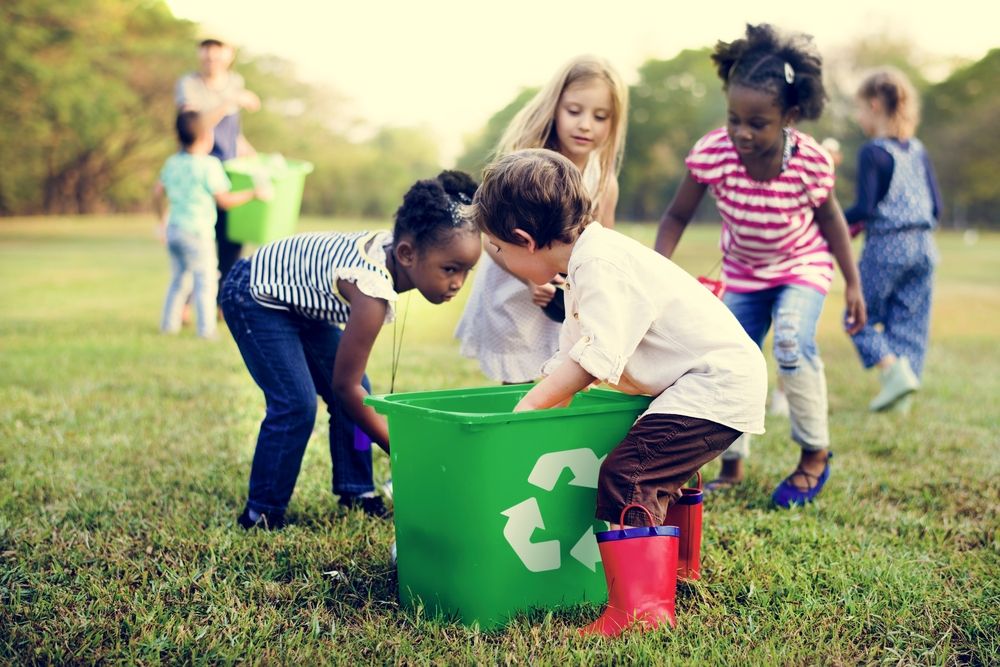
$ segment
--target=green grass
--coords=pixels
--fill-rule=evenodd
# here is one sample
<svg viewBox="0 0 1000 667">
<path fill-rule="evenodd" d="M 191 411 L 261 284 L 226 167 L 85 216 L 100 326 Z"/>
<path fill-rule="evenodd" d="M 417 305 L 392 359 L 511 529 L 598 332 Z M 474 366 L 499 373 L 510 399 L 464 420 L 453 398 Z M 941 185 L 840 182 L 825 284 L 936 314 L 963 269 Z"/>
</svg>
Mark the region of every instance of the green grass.
<svg viewBox="0 0 1000 667">
<path fill-rule="evenodd" d="M 242 503 L 263 401 L 228 334 L 208 345 L 187 331 L 177 338 L 161 337 L 155 329 L 168 275 L 166 254 L 154 239 L 151 218 L 117 218 L 0 220 L 0 663 L 284 662 L 358 664 L 377 663 L 996 664 L 1000 655 L 1000 478 L 997 341 L 1000 337 L 1000 236 L 983 234 L 975 246 L 944 233 L 926 382 L 910 416 L 868 414 L 866 404 L 876 387 L 837 325 L 842 298 L 836 288 L 824 313 L 819 337 L 827 367 L 835 461 L 831 484 L 815 505 L 788 513 L 768 509 L 769 490 L 793 467 L 797 452 L 781 419 L 769 420 L 767 434 L 757 439 L 746 485 L 707 502 L 702 582 L 679 590 L 679 629 L 610 642 L 577 639 L 573 630 L 598 612 L 586 607 L 518 617 L 506 631 L 487 633 L 399 609 L 388 555 L 392 526 L 339 510 L 331 493 L 325 426 L 318 423 L 289 514 L 294 525 L 279 534 L 247 534 L 232 527 Z M 434 307 L 412 298 L 396 390 L 485 385 L 473 361 L 460 358 L 451 335 L 463 303 Z M 717 227 L 691 228 L 676 259 L 695 274 L 714 264 Z M 391 331 L 385 331 L 369 368 L 377 392 L 388 391 Z M 346 221 L 308 220 L 309 229 L 357 227 Z M 625 225 L 624 230 L 649 243 L 653 229 Z M 377 475 L 387 475 L 386 457 L 377 455 Z"/>
</svg>

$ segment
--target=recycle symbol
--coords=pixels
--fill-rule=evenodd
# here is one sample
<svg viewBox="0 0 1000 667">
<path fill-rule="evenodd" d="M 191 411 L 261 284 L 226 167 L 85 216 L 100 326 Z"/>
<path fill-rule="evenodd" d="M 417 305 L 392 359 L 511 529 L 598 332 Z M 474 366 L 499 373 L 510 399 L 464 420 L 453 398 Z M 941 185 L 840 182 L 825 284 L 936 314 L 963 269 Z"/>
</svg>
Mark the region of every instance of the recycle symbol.
<svg viewBox="0 0 1000 667">
<path fill-rule="evenodd" d="M 546 529 L 537 498 L 530 497 L 501 512 L 508 519 L 503 531 L 506 540 L 528 570 L 534 572 L 540 572 L 559 569 L 561 565 L 561 547 L 559 539 L 534 542 L 530 539 L 536 529 Z M 552 491 L 565 469 L 569 468 L 574 476 L 568 485 L 596 489 L 600 465 L 604 457 L 598 458 L 589 447 L 546 453 L 539 457 L 527 479 L 529 483 L 546 491 Z M 601 559 L 592 525 L 589 525 L 570 550 L 570 555 L 592 571 L 596 571 L 596 565 Z"/>
</svg>

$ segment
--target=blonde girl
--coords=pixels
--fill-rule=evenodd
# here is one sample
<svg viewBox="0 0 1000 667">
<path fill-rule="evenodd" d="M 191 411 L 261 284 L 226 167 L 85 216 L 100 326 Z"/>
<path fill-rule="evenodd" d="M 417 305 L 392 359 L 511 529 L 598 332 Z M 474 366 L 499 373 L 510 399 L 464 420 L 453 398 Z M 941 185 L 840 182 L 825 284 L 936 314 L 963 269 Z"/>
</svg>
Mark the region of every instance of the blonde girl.
<svg viewBox="0 0 1000 667">
<path fill-rule="evenodd" d="M 869 404 L 873 412 L 906 405 L 905 397 L 919 388 L 927 342 L 933 277 L 937 254 L 932 235 L 940 208 L 940 196 L 931 162 L 921 142 L 914 136 L 919 120 L 918 97 L 904 73 L 886 66 L 866 76 L 857 93 L 857 121 L 870 140 L 861 147 L 858 157 L 856 203 L 844 213 L 853 230 L 863 227 L 867 236 L 860 260 L 860 273 L 869 316 L 868 324 L 852 337 L 865 368 L 880 368 L 881 391 Z"/>
<path fill-rule="evenodd" d="M 618 73 L 603 59 L 592 56 L 580 56 L 566 63 L 513 119 L 498 143 L 495 153 L 497 157 L 525 148 L 546 148 L 563 154 L 582 172 L 586 186 L 594 202 L 593 216 L 607 227 L 613 227 L 618 194 L 617 176 L 624 151 L 628 99 L 627 89 Z M 507 383 L 529 382 L 539 377 L 541 366 L 556 352 L 561 318 L 560 293 L 555 284 L 535 285 L 517 278 L 494 261 L 487 247 L 486 257 L 476 274 L 468 303 L 456 331 L 462 355 L 478 359 L 482 372 L 492 380 Z"/>
</svg>

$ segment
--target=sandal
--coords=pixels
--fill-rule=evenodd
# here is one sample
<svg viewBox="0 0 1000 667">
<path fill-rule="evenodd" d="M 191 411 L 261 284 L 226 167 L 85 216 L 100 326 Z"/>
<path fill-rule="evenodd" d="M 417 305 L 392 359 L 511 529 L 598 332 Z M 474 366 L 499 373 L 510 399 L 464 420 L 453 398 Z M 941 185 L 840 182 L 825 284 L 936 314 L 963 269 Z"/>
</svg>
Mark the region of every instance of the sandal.
<svg viewBox="0 0 1000 667">
<path fill-rule="evenodd" d="M 819 476 L 807 472 L 799 467 L 776 487 L 772 495 L 772 501 L 778 507 L 788 509 L 795 505 L 803 505 L 812 501 L 822 490 L 830 475 L 830 460 L 834 454 L 830 452 L 823 471 Z M 804 476 L 810 484 L 810 488 L 806 490 L 800 489 L 792 482 L 792 478 L 798 475 Z"/>
</svg>

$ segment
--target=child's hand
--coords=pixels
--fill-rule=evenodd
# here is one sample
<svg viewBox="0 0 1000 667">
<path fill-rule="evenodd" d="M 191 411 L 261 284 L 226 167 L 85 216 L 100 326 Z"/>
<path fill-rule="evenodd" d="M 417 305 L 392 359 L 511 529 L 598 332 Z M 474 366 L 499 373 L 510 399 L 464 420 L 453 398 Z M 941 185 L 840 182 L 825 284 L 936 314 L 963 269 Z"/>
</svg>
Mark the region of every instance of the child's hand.
<svg viewBox="0 0 1000 667">
<path fill-rule="evenodd" d="M 549 304 L 552 300 L 555 294 L 557 288 L 552 283 L 547 283 L 542 285 L 533 285 L 531 288 L 532 302 L 539 307 L 543 307 Z"/>
<path fill-rule="evenodd" d="M 260 98 L 253 92 L 243 89 L 237 97 L 237 102 L 239 106 L 248 111 L 255 112 L 259 110 L 261 106 Z"/>
<path fill-rule="evenodd" d="M 254 187 L 254 197 L 261 201 L 270 201 L 274 195 L 274 189 L 270 184 L 262 185 Z"/>
<path fill-rule="evenodd" d="M 866 306 L 861 292 L 860 285 L 848 285 L 845 289 L 845 299 L 846 305 L 844 323 L 845 329 L 848 334 L 853 335 L 859 332 L 865 326 L 867 319 Z"/>
</svg>

